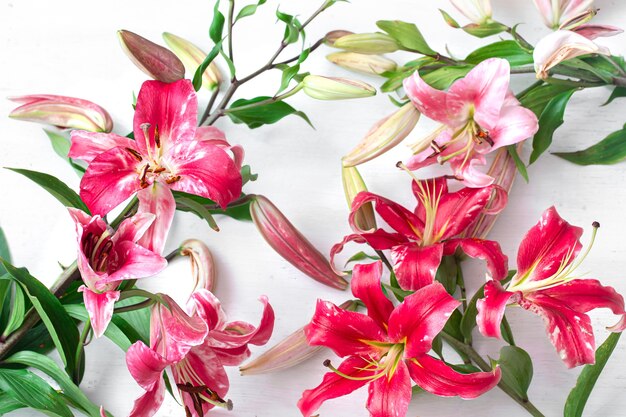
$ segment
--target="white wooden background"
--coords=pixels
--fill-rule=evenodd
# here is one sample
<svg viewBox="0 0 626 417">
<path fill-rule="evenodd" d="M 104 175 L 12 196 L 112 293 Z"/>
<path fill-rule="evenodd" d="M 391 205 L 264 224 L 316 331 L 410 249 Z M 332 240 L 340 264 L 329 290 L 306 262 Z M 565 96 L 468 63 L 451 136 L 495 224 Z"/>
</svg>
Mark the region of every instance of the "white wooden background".
<svg viewBox="0 0 626 417">
<path fill-rule="evenodd" d="M 145 78 L 125 57 L 117 42 L 116 29 L 126 28 L 158 41 L 163 30 L 191 39 L 207 50 L 212 1 L 127 1 L 87 2 L 76 0 L 1 0 L 0 5 L 0 97 L 0 165 L 50 172 L 78 190 L 78 177 L 52 150 L 40 126 L 6 119 L 14 105 L 3 97 L 36 93 L 60 94 L 90 99 L 107 108 L 115 120 L 115 132 L 125 134 L 132 126 L 131 98 Z M 348 231 L 347 212 L 340 180 L 340 157 L 349 151 L 374 122 L 393 109 L 384 95 L 359 101 L 323 103 L 298 95 L 288 101 L 311 116 L 316 131 L 295 117 L 253 131 L 220 120 L 218 126 L 225 129 L 231 141 L 246 146 L 246 160 L 260 176 L 257 182 L 248 185 L 245 191 L 266 194 L 324 253 Z M 581 270 L 626 294 L 624 238 L 626 227 L 624 219 L 626 164 L 580 168 L 547 154 L 529 169 L 530 184 L 518 179 L 506 210 L 492 233 L 512 260 L 523 233 L 537 221 L 542 211 L 553 203 L 568 221 L 588 228 L 595 219 L 602 224 L 596 244 Z M 218 261 L 219 277 L 217 293 L 231 317 L 255 322 L 260 314 L 259 294 L 267 294 L 277 314 L 273 343 L 308 322 L 317 297 L 343 302 L 349 295 L 329 289 L 305 277 L 271 250 L 252 225 L 220 217 L 221 232 L 215 233 L 194 216 L 179 213 L 167 245 L 170 249 L 189 236 L 205 240 Z M 68 264 L 75 258 L 74 229 L 66 210 L 44 191 L 15 173 L 0 169 L 0 223 L 9 238 L 16 265 L 26 266 L 45 283 L 51 283 L 59 271 L 57 262 Z M 377 19 L 403 19 L 417 23 L 431 45 L 461 58 L 483 42 L 445 26 L 436 8 L 444 8 L 464 22 L 446 1 L 357 0 L 337 5 L 311 26 L 308 39 L 312 42 L 329 30 L 373 31 Z M 294 369 L 272 375 L 241 377 L 235 368 L 228 369 L 232 385 L 229 396 L 235 403 L 235 416 L 284 417 L 300 415 L 295 405 L 302 391 L 318 384 L 325 370 L 321 362 L 331 355 L 325 354 Z M 529 398 L 549 417 L 562 415 L 564 401 L 580 370 L 566 370 L 549 342 L 540 319 L 525 311 L 513 309 L 508 313 L 519 344 L 534 358 L 535 374 Z M 127 371 L 122 352 L 104 337 L 88 346 L 86 375 L 82 387 L 94 401 L 118 416 L 126 415 L 141 392 Z M 564 126 L 557 131 L 552 151 L 579 150 L 621 127 L 626 119 L 626 101 L 622 99 L 601 108 L 610 90 L 602 88 L 573 95 Z M 235 37 L 235 58 L 241 75 L 263 64 L 278 45 L 282 31 L 272 14 L 280 2 L 271 0 L 255 16 L 239 23 Z M 446 399 L 424 394 L 413 400 L 408 416 L 526 416 L 526 412 L 497 389 L 476 400 Z M 626 416 L 625 377 L 626 344 L 621 343 L 588 403 L 585 415 L 600 417 Z M 408 175 L 393 168 L 396 161 L 408 157 L 407 148 L 400 147 L 361 168 L 370 189 L 412 205 Z M 531 1 L 494 0 L 495 18 L 509 24 L 524 22 L 519 29 L 532 43 L 547 33 Z M 187 264 L 178 261 L 159 276 L 143 281 L 148 289 L 173 293 L 181 301 L 190 287 Z M 320 411 L 323 416 L 365 416 L 365 389 L 326 404 Z M 600 0 L 597 21 L 626 27 L 626 2 Z M 313 73 L 342 76 L 350 75 L 323 59 L 330 49 L 323 47 L 304 66 Z M 273 93 L 279 84 L 276 73 L 248 84 L 240 93 L 246 97 Z M 307 17 L 322 0 L 288 0 L 279 5 L 282 11 Z M 607 336 L 603 326 L 613 324 L 614 316 L 603 311 L 592 314 L 600 343 Z M 483 264 L 469 261 L 466 276 L 474 289 L 484 278 Z M 496 355 L 501 343 L 479 339 L 476 346 L 483 354 Z M 158 416 L 184 416 L 182 409 L 168 398 Z M 625 53 L 624 36 L 599 40 L 617 53 Z M 409 139 L 428 133 L 434 124 L 423 118 Z M 514 87 L 518 90 L 532 81 L 532 76 L 515 76 Z M 214 416 L 227 416 L 226 410 L 216 410 Z M 203 92 L 199 100 L 204 104 L 208 98 Z M 28 416 L 35 412 L 22 412 L 15 415 Z"/>
</svg>

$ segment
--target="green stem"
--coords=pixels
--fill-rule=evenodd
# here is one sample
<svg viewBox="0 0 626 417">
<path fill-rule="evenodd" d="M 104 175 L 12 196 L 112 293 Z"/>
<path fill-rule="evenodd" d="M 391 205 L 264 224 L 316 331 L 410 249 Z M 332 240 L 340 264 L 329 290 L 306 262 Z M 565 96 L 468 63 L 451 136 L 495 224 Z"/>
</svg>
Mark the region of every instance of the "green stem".
<svg viewBox="0 0 626 417">
<path fill-rule="evenodd" d="M 201 126 L 206 120 L 209 116 L 213 107 L 214 104 L 219 94 L 219 84 L 217 84 L 214 89 L 212 93 L 211 97 L 200 120 L 198 125 Z"/>
<path fill-rule="evenodd" d="M 87 338 L 91 330 L 91 325 L 89 317 L 85 322 L 82 332 L 81 332 L 75 357 L 75 369 L 73 377 L 73 381 L 78 384 L 80 381 L 80 375 L 81 363 L 84 359 L 84 347 L 86 343 Z"/>
<path fill-rule="evenodd" d="M 235 0 L 229 0 L 228 19 L 228 55 L 230 60 L 234 65 L 233 50 L 233 43 L 232 39 L 233 27 L 233 20 L 235 4 Z"/>
<path fill-rule="evenodd" d="M 488 362 L 484 360 L 480 354 L 470 346 L 458 340 L 449 334 L 442 331 L 440 334 L 445 341 L 454 348 L 463 352 L 484 372 L 491 372 L 492 368 Z M 498 385 L 498 386 L 502 391 L 519 404 L 531 415 L 534 417 L 546 417 L 527 399 L 523 398 L 519 395 L 507 384 L 502 379 Z"/>
</svg>

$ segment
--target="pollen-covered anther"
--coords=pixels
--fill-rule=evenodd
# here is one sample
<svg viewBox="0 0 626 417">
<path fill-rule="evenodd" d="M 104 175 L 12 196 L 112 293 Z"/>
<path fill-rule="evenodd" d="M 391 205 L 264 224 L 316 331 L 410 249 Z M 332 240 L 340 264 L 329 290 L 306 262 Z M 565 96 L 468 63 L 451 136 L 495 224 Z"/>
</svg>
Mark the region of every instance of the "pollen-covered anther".
<svg viewBox="0 0 626 417">
<path fill-rule="evenodd" d="M 472 137 L 474 141 L 478 144 L 483 144 L 481 143 L 486 142 L 491 146 L 495 145 L 494 144 L 494 143 L 490 136 L 489 132 L 480 128 L 479 127 L 477 133 L 473 136 Z"/>
<path fill-rule="evenodd" d="M 165 180 L 167 184 L 171 184 L 176 182 L 180 180 L 181 178 L 181 176 L 179 175 L 174 175 L 176 176 L 171 176 L 169 177 Z"/>
<path fill-rule="evenodd" d="M 140 153 L 135 150 L 131 148 L 126 147 L 125 150 L 133 156 L 137 161 L 141 162 L 143 159 Z"/>
<path fill-rule="evenodd" d="M 149 183 L 146 181 L 146 177 L 149 169 L 150 168 L 149 164 L 147 164 L 143 166 L 140 176 L 140 185 L 143 189 L 144 188 L 148 187 Z"/>
</svg>

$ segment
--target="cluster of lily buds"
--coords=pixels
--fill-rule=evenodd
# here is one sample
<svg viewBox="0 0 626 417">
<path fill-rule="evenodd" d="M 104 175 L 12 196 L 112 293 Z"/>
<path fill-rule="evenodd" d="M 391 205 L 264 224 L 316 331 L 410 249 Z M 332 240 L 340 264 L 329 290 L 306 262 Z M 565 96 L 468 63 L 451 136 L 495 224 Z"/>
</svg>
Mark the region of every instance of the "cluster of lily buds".
<svg viewBox="0 0 626 417">
<path fill-rule="evenodd" d="M 351 208 L 355 197 L 361 192 L 368 191 L 366 185 L 357 168 L 353 166 L 352 167 L 342 166 L 342 179 L 345 196 L 349 208 Z M 359 208 L 359 209 L 355 216 L 355 221 L 359 228 L 363 230 L 373 230 L 377 228 L 373 207 L 371 203 L 368 203 Z"/>
<path fill-rule="evenodd" d="M 203 61 L 207 55 L 201 49 L 189 41 L 173 34 L 166 32 L 161 35 L 168 46 L 183 63 L 188 73 L 193 74 Z M 202 86 L 211 91 L 219 87 L 222 77 L 218 67 L 213 60 L 207 68 L 202 77 L 203 81 Z"/>
<path fill-rule="evenodd" d="M 100 106 L 90 101 L 78 98 L 56 95 L 27 95 L 18 97 L 10 97 L 11 101 L 21 104 L 10 113 L 9 117 L 20 120 L 42 123 L 65 129 L 78 129 L 96 132 L 110 132 L 113 127 L 113 122 L 108 112 Z"/>
<path fill-rule="evenodd" d="M 173 52 L 134 33 L 126 30 L 119 30 L 118 34 L 121 44 L 125 52 L 130 59 L 136 66 L 153 79 L 167 83 L 171 83 L 184 78 L 185 74 L 185 68 L 182 62 Z"/>
<path fill-rule="evenodd" d="M 314 346 L 308 344 L 305 333 L 305 327 L 303 326 L 269 349 L 256 358 L 252 360 L 240 367 L 240 371 L 242 375 L 254 375 L 275 372 L 290 368 L 299 364 L 307 360 L 323 349 L 323 346 Z M 353 300 L 348 300 L 338 307 L 348 311 L 356 311 L 358 304 Z"/>
<path fill-rule="evenodd" d="M 326 285 L 342 290 L 347 289 L 347 282 L 333 271 L 328 260 L 311 244 L 280 211 L 272 202 L 262 195 L 254 196 L 250 205 L 250 211 L 253 221 L 261 234 L 271 247 L 286 260 L 308 276 Z"/>
<path fill-rule="evenodd" d="M 180 255 L 189 257 L 191 263 L 192 275 L 195 284 L 194 285 L 195 288 L 203 288 L 213 292 L 216 284 L 216 269 L 214 260 L 208 247 L 202 242 L 196 239 L 188 239 L 183 242 L 179 248 Z"/>
<path fill-rule="evenodd" d="M 377 55 L 365 54 L 353 52 L 338 52 L 327 55 L 327 59 L 337 65 L 346 69 L 372 75 L 379 75 L 388 71 L 394 71 L 397 67 L 397 63 L 390 59 Z"/>
<path fill-rule="evenodd" d="M 376 89 L 365 82 L 343 78 L 329 77 L 314 75 L 308 75 L 302 81 L 300 86 L 304 93 L 312 98 L 320 100 L 339 100 L 370 97 L 376 94 Z"/>
</svg>

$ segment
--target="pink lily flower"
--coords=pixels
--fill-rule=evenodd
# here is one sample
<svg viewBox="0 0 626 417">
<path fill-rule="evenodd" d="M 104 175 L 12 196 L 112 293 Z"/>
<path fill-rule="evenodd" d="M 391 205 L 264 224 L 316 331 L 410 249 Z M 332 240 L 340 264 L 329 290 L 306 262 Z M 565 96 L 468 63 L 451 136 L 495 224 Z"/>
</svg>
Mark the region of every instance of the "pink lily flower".
<svg viewBox="0 0 626 417">
<path fill-rule="evenodd" d="M 429 355 L 434 337 L 441 331 L 450 315 L 461 304 L 448 294 L 440 283 L 435 283 L 422 288 L 408 297 L 396 307 L 385 296 L 381 288 L 382 262 L 358 265 L 354 269 L 351 286 L 354 296 L 361 299 L 367 308 L 367 315 L 344 310 L 329 302 L 318 300 L 315 313 L 311 322 L 304 330 L 310 344 L 326 346 L 345 359 L 338 368 L 334 368 L 327 360 L 324 364 L 333 371 L 326 374 L 318 387 L 305 391 L 297 404 L 304 417 L 311 417 L 325 401 L 348 394 L 368 384 L 369 393 L 367 407 L 372 417 L 405 417 L 411 397 L 411 379 L 424 390 L 440 396 L 459 396 L 466 399 L 474 398 L 490 390 L 499 382 L 501 372 L 498 367 L 491 372 L 463 374 L 456 372 L 444 362 Z"/>
<path fill-rule="evenodd" d="M 406 290 L 417 290 L 433 283 L 438 268 L 444 255 L 453 255 L 459 246 L 468 256 L 486 260 L 488 269 L 492 277 L 499 280 L 507 275 L 507 259 L 497 242 L 469 237 L 458 237 L 466 229 L 484 212 L 497 213 L 503 209 L 507 200 L 506 192 L 500 187 L 493 185 L 482 188 L 464 188 L 455 192 L 449 192 L 446 177 L 434 178 L 436 179 L 414 181 L 412 187 L 418 204 L 413 212 L 402 206 L 381 196 L 368 192 L 361 192 L 354 199 L 348 221 L 355 233 L 349 235 L 331 249 L 331 265 L 333 257 L 342 250 L 344 245 L 349 242 L 366 243 L 376 250 L 390 250 L 396 276 L 401 287 Z M 370 202 L 375 205 L 375 210 L 395 232 L 391 232 L 381 229 L 366 231 L 359 229 L 356 220 L 356 215 L 360 207 Z M 486 206 L 491 202 L 491 208 L 486 211 Z"/>
<path fill-rule="evenodd" d="M 435 163 L 449 162 L 457 178 L 469 187 L 483 187 L 493 183 L 493 178 L 479 171 L 477 167 L 486 164 L 485 155 L 499 148 L 517 143 L 530 137 L 538 130 L 538 121 L 533 112 L 521 106 L 509 90 L 510 68 L 508 61 L 498 58 L 491 58 L 480 63 L 463 78 L 454 82 L 447 92 L 432 88 L 422 79 L 417 71 L 404 81 L 404 88 L 408 96 L 419 111 L 428 117 L 443 124 L 445 128 L 430 142 L 430 147 L 420 151 L 408 161 L 407 165 L 412 171 Z"/>
<path fill-rule="evenodd" d="M 167 265 L 167 261 L 159 255 L 137 244 L 156 217 L 148 213 L 138 214 L 123 221 L 116 231 L 112 230 L 99 215 L 91 216 L 78 209 L 68 208 L 69 212 L 75 223 L 78 245 L 78 267 L 84 283 L 79 289 L 83 294 L 84 301 L 95 336 L 100 337 L 106 329 L 112 317 L 114 304 L 119 298 L 120 292 L 115 290 L 121 281 L 152 276 L 163 270 Z"/>
<path fill-rule="evenodd" d="M 553 206 L 544 212 L 539 222 L 530 229 L 520 244 L 517 261 L 518 267 L 517 273 L 505 289 L 497 280 L 489 280 L 485 286 L 485 297 L 477 302 L 478 312 L 477 321 L 480 332 L 486 336 L 501 337 L 500 325 L 507 305 L 516 304 L 539 315 L 543 318 L 552 343 L 567 366 L 571 368 L 580 365 L 594 363 L 595 343 L 590 317 L 585 313 L 597 308 L 608 308 L 621 317 L 620 322 L 608 329 L 619 333 L 626 328 L 626 315 L 623 298 L 611 287 L 602 286 L 598 280 L 577 278 L 573 274 L 589 251 L 591 245 L 584 255 L 574 262 L 582 247 L 579 239 L 582 234 L 582 229 L 571 225 L 561 218 Z M 591 244 L 595 236 L 595 230 L 599 225 L 595 224 Z"/>
<path fill-rule="evenodd" d="M 588 12 L 593 7 L 593 0 L 534 0 L 535 5 L 541 14 L 546 26 L 552 29 L 558 29 L 561 25 L 562 22 L 567 22 L 580 15 Z"/>
<path fill-rule="evenodd" d="M 139 212 L 153 213 L 157 216 L 152 226 L 144 236 L 141 243 L 158 253 L 162 252 L 165 239 L 173 218 L 176 206 L 171 190 L 177 190 L 209 198 L 223 207 L 241 195 L 242 180 L 237 163 L 231 159 L 223 146 L 206 140 L 196 140 L 197 98 L 190 80 L 180 80 L 169 84 L 156 81 L 144 81 L 138 96 L 134 120 L 134 140 L 118 135 L 73 131 L 69 157 L 85 160 L 89 165 L 80 185 L 80 196 L 94 214 L 104 215 L 137 192 L 139 200 Z"/>
<path fill-rule="evenodd" d="M 160 407 L 164 398 L 165 385 L 162 373 L 169 368 L 185 409 L 187 416 L 202 417 L 215 406 L 232 409 L 232 401 L 224 399 L 229 389 L 229 381 L 223 366 L 237 366 L 250 356 L 249 344 L 256 345 L 264 345 L 269 339 L 273 330 L 274 320 L 274 313 L 265 296 L 261 297 L 264 308 L 260 323 L 257 327 L 242 321 L 227 322 L 225 314 L 218 299 L 206 289 L 200 289 L 193 293 L 188 307 L 189 315 L 168 296 L 162 295 L 170 309 L 160 304 L 154 307 L 152 313 L 150 347 L 141 342 L 137 342 L 130 347 L 126 355 L 127 365 L 132 376 L 147 392 L 136 401 L 129 417 L 152 417 Z"/>
</svg>

